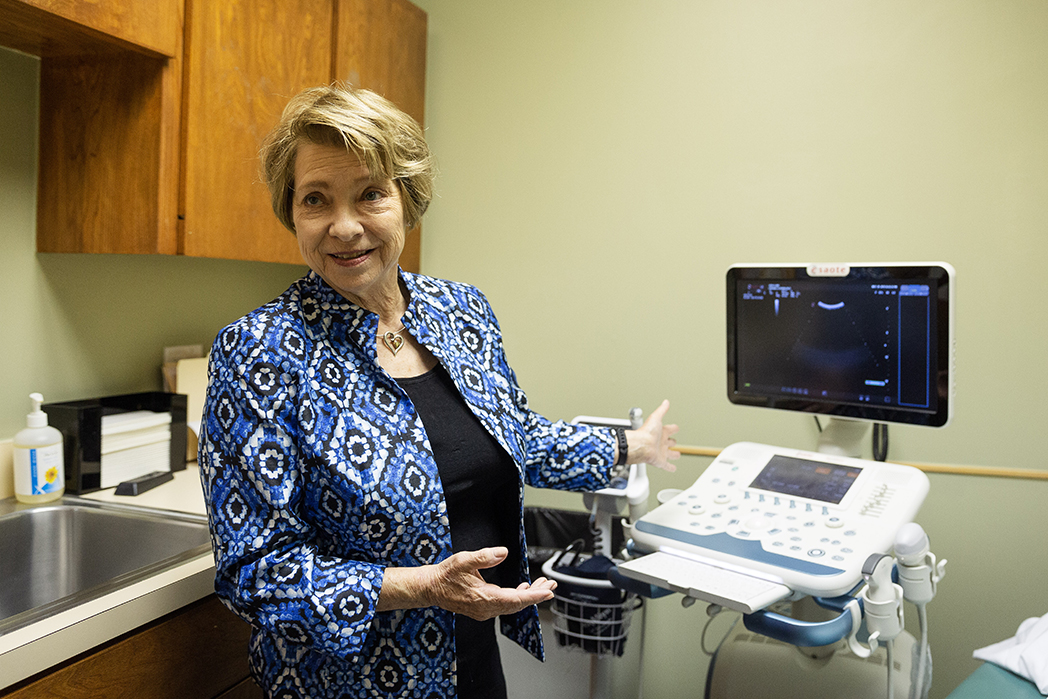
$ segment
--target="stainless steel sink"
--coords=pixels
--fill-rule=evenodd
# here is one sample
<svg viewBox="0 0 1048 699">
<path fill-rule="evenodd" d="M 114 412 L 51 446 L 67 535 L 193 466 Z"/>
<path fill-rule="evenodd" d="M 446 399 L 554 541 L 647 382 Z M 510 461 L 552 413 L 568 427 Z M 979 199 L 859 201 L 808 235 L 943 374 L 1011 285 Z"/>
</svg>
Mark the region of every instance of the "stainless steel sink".
<svg viewBox="0 0 1048 699">
<path fill-rule="evenodd" d="M 78 605 L 207 553 L 210 546 L 206 517 L 137 507 L 104 503 L 73 497 L 65 497 L 55 503 L 33 506 L 20 505 L 13 499 L 0 501 L 0 635 Z"/>
</svg>

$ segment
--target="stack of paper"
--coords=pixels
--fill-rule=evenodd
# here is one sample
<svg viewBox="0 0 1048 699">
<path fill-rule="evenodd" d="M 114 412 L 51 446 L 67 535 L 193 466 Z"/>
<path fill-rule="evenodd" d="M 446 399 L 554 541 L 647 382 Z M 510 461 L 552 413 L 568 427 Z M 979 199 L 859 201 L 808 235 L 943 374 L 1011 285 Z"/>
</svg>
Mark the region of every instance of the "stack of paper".
<svg viewBox="0 0 1048 699">
<path fill-rule="evenodd" d="M 156 471 L 170 471 L 171 455 L 171 413 L 142 410 L 102 416 L 101 424 L 101 488 L 115 487 L 122 482 Z"/>
</svg>

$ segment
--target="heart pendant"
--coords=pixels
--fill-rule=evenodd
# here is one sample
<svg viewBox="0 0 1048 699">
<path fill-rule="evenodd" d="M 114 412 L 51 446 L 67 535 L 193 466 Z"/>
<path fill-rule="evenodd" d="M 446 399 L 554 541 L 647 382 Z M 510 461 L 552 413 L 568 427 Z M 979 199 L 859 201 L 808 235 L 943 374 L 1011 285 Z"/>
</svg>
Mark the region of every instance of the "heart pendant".
<svg viewBox="0 0 1048 699">
<path fill-rule="evenodd" d="M 383 342 L 395 357 L 404 344 L 404 339 L 399 335 L 392 332 L 386 332 L 383 336 Z"/>
</svg>

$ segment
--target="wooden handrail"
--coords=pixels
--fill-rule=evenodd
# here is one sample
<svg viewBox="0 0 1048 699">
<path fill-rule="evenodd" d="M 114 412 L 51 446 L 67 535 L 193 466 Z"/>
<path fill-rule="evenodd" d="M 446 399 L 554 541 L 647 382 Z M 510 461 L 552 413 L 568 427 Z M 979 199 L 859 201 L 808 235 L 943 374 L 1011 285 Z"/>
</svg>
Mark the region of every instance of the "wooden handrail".
<svg viewBox="0 0 1048 699">
<path fill-rule="evenodd" d="M 986 477 L 1011 478 L 1034 480 L 1048 480 L 1048 470 L 1043 471 L 1032 469 L 1024 469 L 943 464 L 938 464 L 898 461 L 897 463 L 914 467 L 928 473 L 937 473 Z M 721 452 L 720 448 L 678 445 L 674 448 L 683 455 L 716 458 Z"/>
</svg>

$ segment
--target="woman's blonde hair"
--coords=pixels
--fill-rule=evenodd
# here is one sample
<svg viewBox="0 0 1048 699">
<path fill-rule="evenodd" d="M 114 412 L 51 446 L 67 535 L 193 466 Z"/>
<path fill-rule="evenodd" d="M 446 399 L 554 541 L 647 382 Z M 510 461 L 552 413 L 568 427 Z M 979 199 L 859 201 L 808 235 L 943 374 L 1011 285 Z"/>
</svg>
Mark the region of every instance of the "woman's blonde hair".
<svg viewBox="0 0 1048 699">
<path fill-rule="evenodd" d="M 408 230 L 418 224 L 432 198 L 434 167 L 422 130 L 418 123 L 388 100 L 368 90 L 336 84 L 307 89 L 292 98 L 284 110 L 280 122 L 266 138 L 260 152 L 263 179 L 269 189 L 274 212 L 284 226 L 295 233 L 292 209 L 295 161 L 298 146 L 304 142 L 322 145 L 344 146 L 365 164 L 373 178 L 393 180 L 400 188 L 405 223 Z"/>
</svg>

